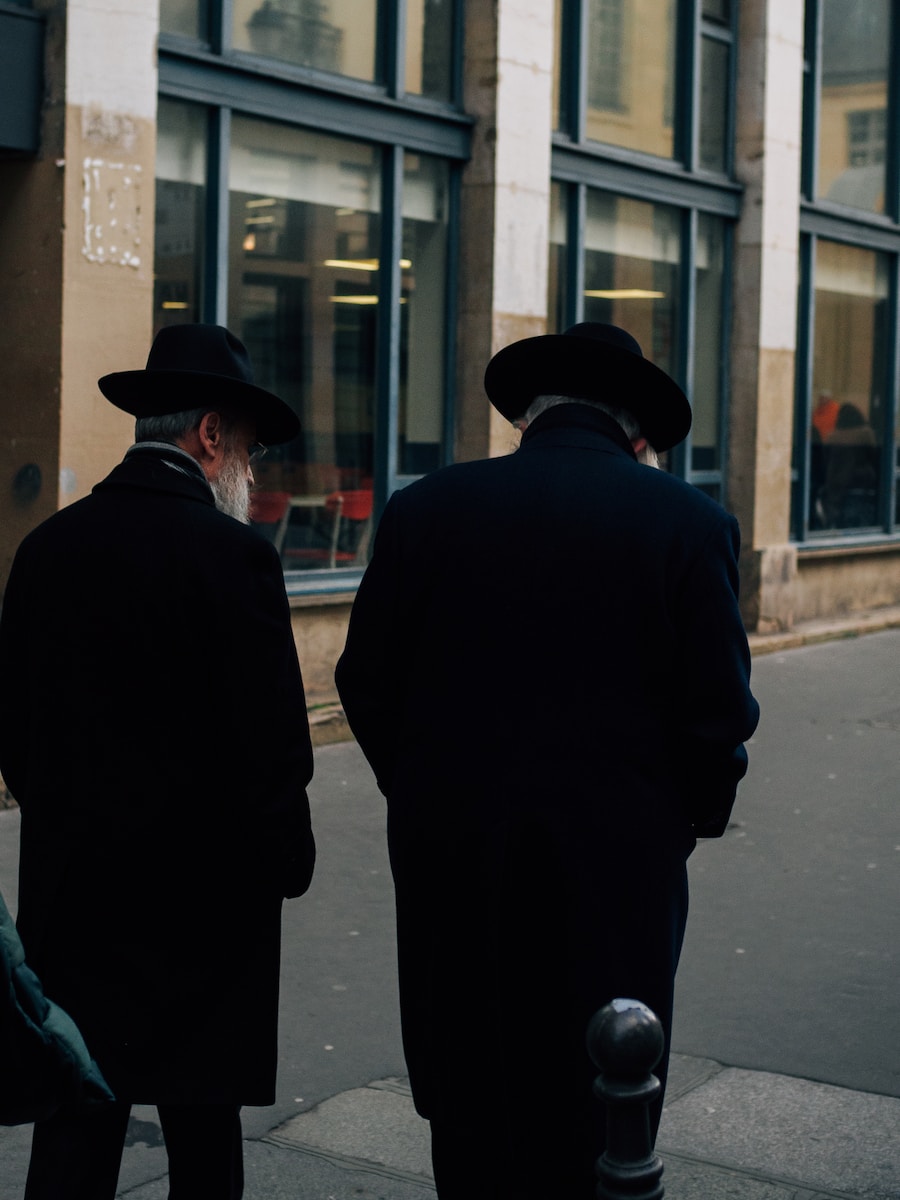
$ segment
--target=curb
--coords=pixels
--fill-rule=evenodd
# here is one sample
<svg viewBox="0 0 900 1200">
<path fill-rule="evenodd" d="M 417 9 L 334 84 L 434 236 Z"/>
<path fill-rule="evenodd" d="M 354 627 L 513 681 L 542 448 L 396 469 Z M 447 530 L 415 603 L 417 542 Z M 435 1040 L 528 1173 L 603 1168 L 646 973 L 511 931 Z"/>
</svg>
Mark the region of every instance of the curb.
<svg viewBox="0 0 900 1200">
<path fill-rule="evenodd" d="M 853 613 L 846 616 L 802 622 L 787 631 L 750 634 L 748 639 L 752 655 L 761 655 L 828 641 L 855 637 L 900 627 L 900 605 Z"/>
</svg>

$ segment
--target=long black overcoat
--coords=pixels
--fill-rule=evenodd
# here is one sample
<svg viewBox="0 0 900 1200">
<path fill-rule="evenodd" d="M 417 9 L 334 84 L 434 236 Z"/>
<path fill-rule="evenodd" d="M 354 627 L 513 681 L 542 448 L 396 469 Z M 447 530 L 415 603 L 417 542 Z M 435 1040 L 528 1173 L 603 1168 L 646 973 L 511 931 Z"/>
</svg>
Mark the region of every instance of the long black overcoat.
<svg viewBox="0 0 900 1200">
<path fill-rule="evenodd" d="M 145 1103 L 200 1102 L 267 1104 L 274 1100 L 282 899 L 307 890 L 315 856 L 306 791 L 313 764 L 304 696 L 280 566 L 269 543 L 215 507 L 208 484 L 190 459 L 145 447 L 133 450 L 89 496 L 54 515 L 25 539 L 15 559 L 0 621 L 0 769 L 22 812 L 18 927 L 30 962 L 51 997 L 73 1016 L 118 1098 Z"/>
<path fill-rule="evenodd" d="M 722 834 L 747 760 L 742 744 L 754 731 L 759 711 L 749 689 L 749 653 L 737 601 L 738 524 L 720 506 L 682 481 L 638 463 L 620 427 L 599 411 L 572 404 L 549 410 L 530 425 L 516 454 L 446 468 L 393 495 L 378 529 L 374 552 L 356 601 L 336 679 L 349 721 L 388 801 L 388 836 L 396 887 L 403 1033 L 415 1099 L 422 1115 L 466 1123 L 481 1104 L 495 1123 L 499 1111 L 511 1112 L 526 1172 L 531 1145 L 546 1144 L 548 1115 L 577 1093 L 580 1107 L 570 1117 L 600 1126 L 590 1099 L 591 1067 L 583 1046 L 590 1014 L 617 995 L 643 1000 L 670 1026 L 673 982 L 688 907 L 685 864 L 699 834 Z"/>
</svg>

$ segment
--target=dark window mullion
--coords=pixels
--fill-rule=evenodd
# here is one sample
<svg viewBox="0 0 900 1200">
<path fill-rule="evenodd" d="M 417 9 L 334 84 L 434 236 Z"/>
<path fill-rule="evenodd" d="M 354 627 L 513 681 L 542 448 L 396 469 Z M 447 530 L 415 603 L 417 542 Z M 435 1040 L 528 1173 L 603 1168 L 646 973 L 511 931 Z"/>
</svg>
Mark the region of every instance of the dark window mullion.
<svg viewBox="0 0 900 1200">
<path fill-rule="evenodd" d="M 399 371 L 402 225 L 402 198 L 404 155 L 399 145 L 384 149 L 381 200 L 381 220 L 374 427 L 375 431 L 375 514 L 376 520 L 397 484 L 398 469 L 399 399 Z"/>
<path fill-rule="evenodd" d="M 204 265 L 204 283 L 202 307 L 204 321 L 227 326 L 228 301 L 229 229 L 229 156 L 231 133 L 231 110 L 226 108 L 211 108 L 210 113 L 208 149 L 208 175 L 205 260 Z"/>
<path fill-rule="evenodd" d="M 568 33 L 574 40 L 571 57 L 575 65 L 575 70 L 568 89 L 569 111 L 569 132 L 573 141 L 579 144 L 585 142 L 587 122 L 588 68 L 589 20 L 589 0 L 571 0 L 566 7 L 571 14 L 568 23 Z"/>
<path fill-rule="evenodd" d="M 207 0 L 209 37 L 210 46 L 213 53 L 221 55 L 228 54 L 232 50 L 233 10 L 233 0 Z"/>
<path fill-rule="evenodd" d="M 801 235 L 800 248 L 800 285 L 798 297 L 798 331 L 796 351 L 796 408 L 794 440 L 797 453 L 796 465 L 797 477 L 797 510 L 793 517 L 794 534 L 796 541 L 805 542 L 809 535 L 809 517 L 811 494 L 810 467 L 811 454 L 810 439 L 812 408 L 812 387 L 815 299 L 814 263 L 817 239 L 815 235 Z"/>
<path fill-rule="evenodd" d="M 584 233 L 586 226 L 587 187 L 582 184 L 566 185 L 566 265 L 567 293 L 565 301 L 566 327 L 582 321 L 584 317 L 585 266 L 586 251 Z"/>
<path fill-rule="evenodd" d="M 677 9 L 676 68 L 675 159 L 683 164 L 686 170 L 693 172 L 697 168 L 699 139 L 701 37 L 699 30 L 699 7 L 702 0 L 679 0 Z"/>
<path fill-rule="evenodd" d="M 683 210 L 681 217 L 681 239 L 679 281 L 679 310 L 682 315 L 677 335 L 676 372 L 689 397 L 692 391 L 695 341 L 696 275 L 695 269 L 698 222 L 699 218 L 696 210 Z M 689 432 L 686 439 L 670 452 L 670 465 L 673 473 L 690 481 L 692 474 L 692 438 Z"/>
<path fill-rule="evenodd" d="M 379 45 L 383 48 L 381 69 L 376 63 L 376 78 L 380 79 L 385 85 L 388 96 L 394 99 L 401 99 L 405 92 L 406 41 L 406 0 L 394 0 L 391 4 L 381 0 L 378 6 L 378 18 L 380 30 Z"/>
<path fill-rule="evenodd" d="M 447 348 L 444 356 L 443 437 L 441 465 L 448 465 L 453 461 L 456 432 L 456 406 L 451 402 L 456 393 L 456 357 L 452 348 L 456 345 L 458 281 L 460 272 L 460 243 L 461 169 L 454 167 L 450 170 L 448 185 L 448 214 L 447 267 L 445 281 L 445 301 L 444 344 Z"/>
<path fill-rule="evenodd" d="M 896 514 L 898 472 L 897 409 L 900 384 L 900 346 L 898 342 L 898 325 L 900 321 L 900 255 L 891 255 L 889 269 L 889 306 L 887 318 L 887 343 L 885 425 L 882 452 L 882 477 L 885 483 L 884 512 L 886 530 L 894 533 L 897 525 Z"/>
<path fill-rule="evenodd" d="M 895 3 L 891 10 L 891 33 L 890 65 L 888 73 L 886 173 L 885 213 L 896 221 L 900 221 L 900 147 L 897 142 L 900 138 L 900 80 L 897 75 L 900 64 L 900 13 Z"/>
<path fill-rule="evenodd" d="M 722 351 L 719 372 L 719 443 L 720 499 L 725 502 L 728 484 L 728 452 L 730 433 L 730 401 L 731 397 L 730 376 L 733 299 L 733 275 L 735 226 L 729 222 L 723 222 L 723 253 L 722 298 L 723 313 L 722 328 Z"/>
<path fill-rule="evenodd" d="M 801 163 L 801 194 L 811 200 L 815 199 L 817 193 L 819 104 L 821 75 L 821 40 L 822 36 L 820 6 L 816 0 L 808 0 L 806 8 L 804 95 L 803 111 Z"/>
</svg>

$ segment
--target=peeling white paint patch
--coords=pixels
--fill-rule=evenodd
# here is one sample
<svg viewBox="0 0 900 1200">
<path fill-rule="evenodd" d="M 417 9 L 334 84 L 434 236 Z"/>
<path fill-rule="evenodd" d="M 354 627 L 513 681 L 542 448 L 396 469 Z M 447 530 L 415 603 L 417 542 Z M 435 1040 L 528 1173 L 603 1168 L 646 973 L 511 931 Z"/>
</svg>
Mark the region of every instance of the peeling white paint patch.
<svg viewBox="0 0 900 1200">
<path fill-rule="evenodd" d="M 139 164 L 109 161 L 99 158 L 85 158 L 83 165 L 83 254 L 90 262 L 136 267 L 141 266 L 142 168 Z"/>
</svg>

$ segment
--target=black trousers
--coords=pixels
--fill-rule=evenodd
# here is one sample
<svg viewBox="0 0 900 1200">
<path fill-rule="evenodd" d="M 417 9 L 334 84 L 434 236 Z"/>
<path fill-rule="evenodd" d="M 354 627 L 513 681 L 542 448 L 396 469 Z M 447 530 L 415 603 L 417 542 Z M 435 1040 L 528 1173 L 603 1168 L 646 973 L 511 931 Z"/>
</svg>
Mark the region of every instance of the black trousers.
<svg viewBox="0 0 900 1200">
<path fill-rule="evenodd" d="M 114 1200 L 131 1107 L 127 1102 L 64 1108 L 34 1127 L 30 1165 L 26 1185 L 25 1200 Z M 239 1200 L 243 1192 L 242 1136 L 239 1105 L 159 1105 L 157 1109 L 167 1150 L 169 1166 L 169 1200 Z"/>
</svg>

